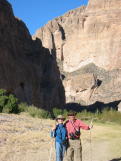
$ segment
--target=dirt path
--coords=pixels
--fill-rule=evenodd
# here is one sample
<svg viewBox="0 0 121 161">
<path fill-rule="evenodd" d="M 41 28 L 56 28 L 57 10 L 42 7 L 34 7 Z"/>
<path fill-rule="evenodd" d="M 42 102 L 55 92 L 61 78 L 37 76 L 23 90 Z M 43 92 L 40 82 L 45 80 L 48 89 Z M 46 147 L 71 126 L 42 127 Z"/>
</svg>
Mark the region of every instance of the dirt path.
<svg viewBox="0 0 121 161">
<path fill-rule="evenodd" d="M 0 114 L 0 161 L 49 161 L 50 150 L 52 153 L 52 157 L 51 161 L 55 161 L 54 142 L 50 137 L 49 133 L 51 128 L 54 123 L 54 121 L 50 120 L 43 120 L 23 115 L 14 115 Z M 82 133 L 83 157 L 83 161 L 120 161 L 121 159 L 121 127 L 117 125 L 108 125 L 96 124 L 93 129 L 91 133 L 91 136 L 89 131 L 83 131 Z M 91 143 L 90 140 L 90 136 L 91 138 Z"/>
</svg>

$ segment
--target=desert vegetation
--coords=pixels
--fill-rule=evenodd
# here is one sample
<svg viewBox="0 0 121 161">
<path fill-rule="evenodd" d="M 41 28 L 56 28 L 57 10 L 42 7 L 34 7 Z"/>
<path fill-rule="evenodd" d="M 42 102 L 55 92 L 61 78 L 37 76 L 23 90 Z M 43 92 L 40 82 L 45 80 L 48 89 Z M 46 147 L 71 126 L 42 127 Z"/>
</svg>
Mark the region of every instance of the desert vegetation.
<svg viewBox="0 0 121 161">
<path fill-rule="evenodd" d="M 19 101 L 14 95 L 7 92 L 6 90 L 0 89 L 0 112 L 5 113 L 18 113 L 16 114 L 24 113 L 28 113 L 30 116 L 38 118 L 49 119 L 53 119 L 57 117 L 57 115 L 63 114 L 66 118 L 67 117 L 68 111 L 67 109 L 62 109 L 55 107 L 50 111 L 48 111 L 44 109 L 38 108 L 33 105 L 30 106 L 25 103 L 19 103 Z M 88 112 L 85 110 L 78 110 L 77 115 L 77 117 L 83 120 L 87 120 L 88 121 L 93 119 L 94 120 L 97 122 L 105 123 L 106 122 L 110 122 L 114 123 L 121 124 L 121 113 L 115 110 L 111 109 L 107 107 L 103 110 L 101 112 L 97 110 L 96 112 Z"/>
</svg>

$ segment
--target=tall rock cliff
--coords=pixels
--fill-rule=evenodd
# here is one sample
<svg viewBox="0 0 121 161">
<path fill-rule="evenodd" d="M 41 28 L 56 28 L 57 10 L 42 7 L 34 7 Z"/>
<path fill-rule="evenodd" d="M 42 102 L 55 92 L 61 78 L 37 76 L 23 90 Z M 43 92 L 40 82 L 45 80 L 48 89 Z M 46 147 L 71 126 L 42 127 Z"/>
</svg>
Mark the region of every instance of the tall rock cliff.
<svg viewBox="0 0 121 161">
<path fill-rule="evenodd" d="M 14 16 L 11 5 L 5 0 L 0 0 L 0 88 L 3 88 L 9 91 L 14 93 L 22 102 L 26 102 L 29 104 L 33 104 L 40 107 L 45 108 L 49 108 L 57 106 L 62 107 L 65 102 L 64 89 L 62 83 L 60 79 L 60 74 L 56 62 L 55 58 L 50 54 L 49 50 L 43 47 L 40 39 L 32 40 L 31 36 L 25 24 L 20 20 Z"/>
<path fill-rule="evenodd" d="M 49 48 L 52 55 L 56 55 L 56 58 L 62 74 L 63 83 L 65 88 L 67 102 L 81 102 L 85 104 L 90 104 L 98 101 L 106 103 L 121 100 L 121 94 L 120 90 L 121 84 L 121 20 L 121 0 L 89 0 L 88 6 L 83 6 L 74 10 L 72 10 L 62 16 L 58 17 L 54 20 L 50 21 L 43 27 L 36 31 L 35 35 L 33 35 L 33 39 L 37 38 L 42 40 L 43 47 Z"/>
</svg>

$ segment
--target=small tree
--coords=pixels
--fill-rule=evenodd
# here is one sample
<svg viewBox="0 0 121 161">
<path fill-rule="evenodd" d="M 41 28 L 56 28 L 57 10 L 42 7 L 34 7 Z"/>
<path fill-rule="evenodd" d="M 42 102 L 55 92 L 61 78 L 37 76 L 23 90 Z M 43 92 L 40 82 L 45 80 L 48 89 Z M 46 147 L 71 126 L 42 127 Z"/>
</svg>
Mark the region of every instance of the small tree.
<svg viewBox="0 0 121 161">
<path fill-rule="evenodd" d="M 18 99 L 12 94 L 8 94 L 6 90 L 2 89 L 0 89 L 0 112 L 9 113 L 18 113 L 19 112 L 18 107 Z"/>
</svg>

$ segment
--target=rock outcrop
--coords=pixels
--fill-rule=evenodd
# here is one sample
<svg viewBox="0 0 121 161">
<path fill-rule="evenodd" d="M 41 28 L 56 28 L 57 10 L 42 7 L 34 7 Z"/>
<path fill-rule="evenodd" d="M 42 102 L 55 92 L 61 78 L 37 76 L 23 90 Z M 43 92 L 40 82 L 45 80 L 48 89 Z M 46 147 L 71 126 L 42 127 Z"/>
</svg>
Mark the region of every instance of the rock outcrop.
<svg viewBox="0 0 121 161">
<path fill-rule="evenodd" d="M 43 47 L 40 39 L 32 40 L 31 36 L 26 26 L 22 21 L 17 18 L 15 18 L 12 9 L 11 5 L 5 0 L 0 0 L 0 88 L 6 89 L 10 92 L 13 92 L 22 102 L 26 102 L 29 104 L 33 104 L 39 107 L 45 108 L 49 108 L 57 106 L 62 107 L 65 102 L 64 89 L 60 77 L 60 75 L 55 58 L 50 54 L 49 50 Z"/>
<path fill-rule="evenodd" d="M 57 61 L 61 71 L 63 78 L 63 83 L 65 88 L 66 98 L 66 102 L 82 102 L 86 104 L 90 104 L 99 101 L 106 103 L 121 100 L 121 94 L 120 90 L 121 84 L 121 20 L 121 0 L 89 0 L 88 6 L 83 6 L 74 10 L 72 10 L 62 16 L 58 17 L 54 20 L 50 21 L 43 27 L 36 31 L 35 35 L 33 35 L 33 39 L 41 39 L 43 46 L 49 49 L 52 55 L 56 56 Z"/>
<path fill-rule="evenodd" d="M 121 112 L 121 101 L 118 105 L 118 111 Z"/>
</svg>

